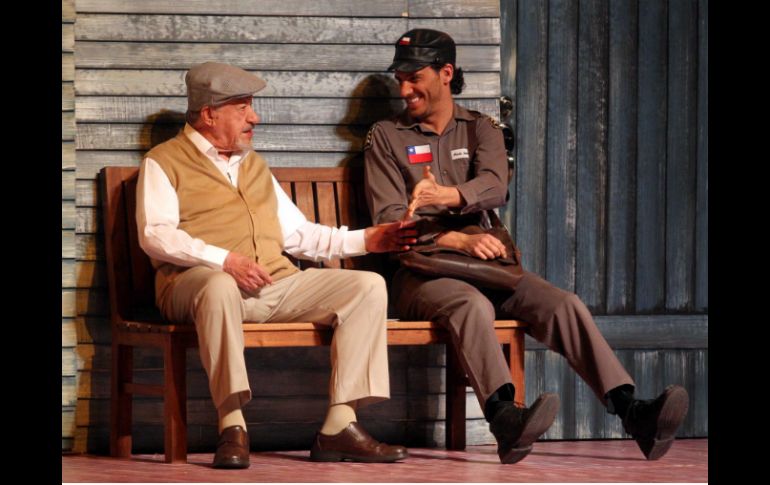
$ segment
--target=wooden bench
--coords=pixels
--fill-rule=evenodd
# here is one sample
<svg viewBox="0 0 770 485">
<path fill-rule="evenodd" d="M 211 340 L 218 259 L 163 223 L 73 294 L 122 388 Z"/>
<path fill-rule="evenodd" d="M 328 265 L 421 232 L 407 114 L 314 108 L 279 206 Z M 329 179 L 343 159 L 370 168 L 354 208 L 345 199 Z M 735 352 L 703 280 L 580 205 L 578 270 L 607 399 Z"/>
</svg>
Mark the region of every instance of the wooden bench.
<svg viewBox="0 0 770 485">
<path fill-rule="evenodd" d="M 161 319 L 154 303 L 154 274 L 149 259 L 139 246 L 135 220 L 137 167 L 107 167 L 101 171 L 100 178 L 112 330 L 112 358 L 110 450 L 113 457 L 129 457 L 132 445 L 132 395 L 162 396 L 164 401 L 164 445 L 166 462 L 185 462 L 187 453 L 185 349 L 198 346 L 194 325 L 169 324 Z M 332 226 L 347 225 L 352 228 L 366 227 L 370 221 L 363 196 L 362 170 L 353 168 L 273 168 L 272 172 L 308 219 Z M 246 347 L 284 347 L 329 345 L 332 334 L 328 327 L 307 323 L 247 323 L 243 325 Z M 448 449 L 465 449 L 465 406 L 467 381 L 455 352 L 448 350 L 446 389 L 446 445 Z M 505 320 L 495 322 L 496 332 L 510 366 L 511 374 L 518 396 L 524 396 L 524 322 Z M 442 327 L 428 321 L 388 321 L 388 345 L 421 345 L 450 342 L 450 337 Z M 155 347 L 162 350 L 164 366 L 163 385 L 147 385 L 132 382 L 134 347 Z M 360 269 L 381 270 L 382 255 L 367 255 L 334 262 L 325 266 Z"/>
</svg>

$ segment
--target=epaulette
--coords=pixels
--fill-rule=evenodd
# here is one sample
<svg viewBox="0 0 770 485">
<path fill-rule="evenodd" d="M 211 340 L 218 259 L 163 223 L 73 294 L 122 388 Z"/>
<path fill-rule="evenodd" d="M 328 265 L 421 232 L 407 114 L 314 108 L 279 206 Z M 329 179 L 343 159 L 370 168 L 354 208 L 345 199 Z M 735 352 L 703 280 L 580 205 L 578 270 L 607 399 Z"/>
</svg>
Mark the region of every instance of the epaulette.
<svg viewBox="0 0 770 485">
<path fill-rule="evenodd" d="M 376 127 L 375 123 L 369 130 L 367 133 L 364 144 L 363 149 L 364 150 L 366 150 L 370 148 L 372 144 L 372 139 L 373 133 Z"/>
<path fill-rule="evenodd" d="M 485 116 L 485 117 L 493 127 L 493 128 L 497 129 L 501 129 L 501 127 L 499 123 L 493 118 L 489 116 Z"/>
<path fill-rule="evenodd" d="M 490 116 L 475 110 L 467 110 L 477 118 L 475 119 L 484 119 L 489 122 L 492 126 L 493 128 L 497 129 L 501 129 L 500 125 L 499 124 L 495 119 Z"/>
</svg>

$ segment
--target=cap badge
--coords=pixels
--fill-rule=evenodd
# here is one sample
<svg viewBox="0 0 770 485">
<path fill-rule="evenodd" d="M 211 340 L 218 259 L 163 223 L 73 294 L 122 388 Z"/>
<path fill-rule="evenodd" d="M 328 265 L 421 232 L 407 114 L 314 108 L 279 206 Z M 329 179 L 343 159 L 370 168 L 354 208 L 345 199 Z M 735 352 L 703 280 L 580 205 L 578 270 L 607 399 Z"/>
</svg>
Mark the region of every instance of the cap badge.
<svg viewBox="0 0 770 485">
<path fill-rule="evenodd" d="M 399 45 L 410 45 L 410 41 L 411 41 L 410 37 L 402 37 L 399 41 Z"/>
</svg>

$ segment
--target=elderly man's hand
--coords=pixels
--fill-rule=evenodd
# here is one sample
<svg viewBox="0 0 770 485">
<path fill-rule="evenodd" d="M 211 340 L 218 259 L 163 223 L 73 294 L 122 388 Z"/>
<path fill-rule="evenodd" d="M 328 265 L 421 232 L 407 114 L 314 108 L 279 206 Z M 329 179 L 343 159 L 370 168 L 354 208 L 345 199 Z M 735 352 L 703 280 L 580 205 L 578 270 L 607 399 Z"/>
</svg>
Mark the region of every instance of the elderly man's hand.
<svg viewBox="0 0 770 485">
<path fill-rule="evenodd" d="M 431 167 L 428 165 L 423 166 L 423 179 L 415 185 L 411 195 L 411 201 L 403 220 L 410 220 L 417 208 L 428 205 L 444 205 L 450 207 L 457 207 L 461 205 L 462 199 L 458 189 L 455 187 L 439 185 L 431 171 Z"/>
<path fill-rule="evenodd" d="M 273 282 L 266 269 L 251 259 L 243 255 L 234 252 L 230 252 L 225 259 L 223 266 L 223 270 L 234 278 L 239 288 L 248 292 L 252 292 Z"/>
<path fill-rule="evenodd" d="M 402 251 L 408 250 L 411 244 L 416 243 L 417 232 L 414 228 L 416 221 L 396 221 L 389 223 L 385 223 L 370 227 L 366 229 L 364 234 L 366 251 L 371 252 L 379 252 Z"/>
</svg>

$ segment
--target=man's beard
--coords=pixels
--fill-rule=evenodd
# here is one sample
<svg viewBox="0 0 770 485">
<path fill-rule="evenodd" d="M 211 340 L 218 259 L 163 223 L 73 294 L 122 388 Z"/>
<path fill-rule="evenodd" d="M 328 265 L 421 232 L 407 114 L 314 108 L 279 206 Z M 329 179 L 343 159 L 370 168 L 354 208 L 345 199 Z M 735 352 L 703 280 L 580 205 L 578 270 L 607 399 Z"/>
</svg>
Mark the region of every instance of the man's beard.
<svg viewBox="0 0 770 485">
<path fill-rule="evenodd" d="M 243 151 L 252 149 L 251 139 L 247 142 L 241 142 L 240 140 L 236 142 L 236 147 L 237 147 L 236 151 Z"/>
</svg>

